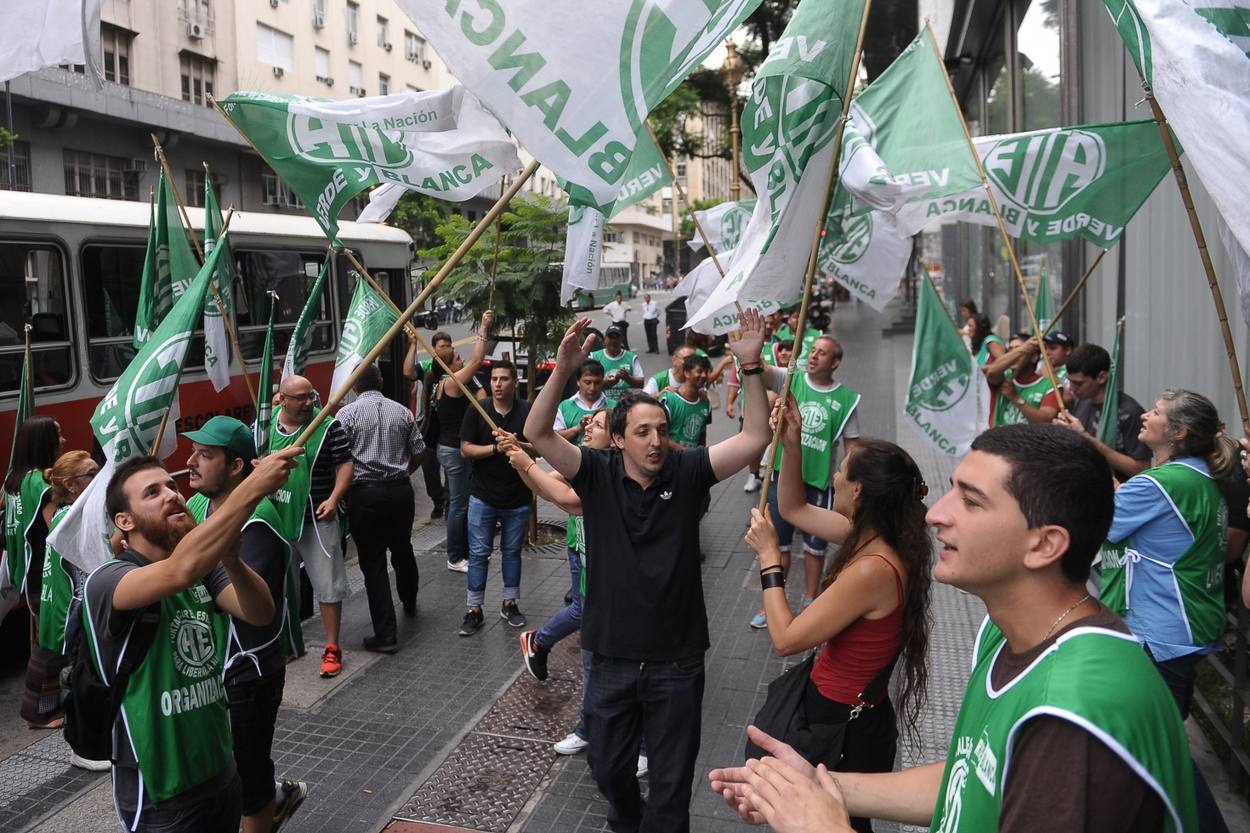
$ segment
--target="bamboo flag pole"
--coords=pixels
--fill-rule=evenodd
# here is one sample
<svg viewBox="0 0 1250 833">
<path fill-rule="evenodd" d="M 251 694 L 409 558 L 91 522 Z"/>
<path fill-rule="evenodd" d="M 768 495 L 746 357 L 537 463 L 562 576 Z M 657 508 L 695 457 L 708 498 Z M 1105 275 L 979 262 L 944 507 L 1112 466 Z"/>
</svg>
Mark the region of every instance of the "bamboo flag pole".
<svg viewBox="0 0 1250 833">
<path fill-rule="evenodd" d="M 191 240 L 200 263 L 204 263 L 205 255 L 190 221 L 188 212 L 175 182 L 166 157 L 155 134 L 150 134 L 157 157 L 178 207 L 186 230 Z M 215 306 L 224 323 L 226 331 L 239 362 L 240 369 L 251 400 L 256 401 L 256 391 L 247 372 L 244 357 L 237 334 L 215 281 L 209 284 Z M 229 214 L 233 214 L 233 205 L 228 209 Z M 227 219 L 223 228 L 229 224 Z"/>
<path fill-rule="evenodd" d="M 925 21 L 934 51 L 954 107 L 959 116 L 965 137 L 995 219 L 1021 293 L 1032 330 L 1039 342 L 1038 346 L 1046 376 L 1056 394 L 1060 413 L 1066 413 L 1066 407 L 1055 371 L 1041 343 L 1042 335 L 1032 299 L 1026 285 L 1012 241 L 1008 233 L 997 201 L 969 130 L 960 104 L 936 41 L 931 24 Z"/>
<path fill-rule="evenodd" d="M 496 220 L 495 227 L 494 245 L 490 275 L 490 288 L 488 298 L 487 310 L 494 310 L 494 305 L 493 301 L 496 287 L 497 270 L 501 244 L 501 218 Z M 501 178 L 500 190 L 502 194 L 506 186 L 506 175 Z"/>
<path fill-rule="evenodd" d="M 462 393 L 492 430 L 498 430 L 498 426 L 491 418 L 477 399 L 464 383 L 456 376 L 416 328 L 410 325 L 408 330 L 415 338 L 423 349 L 427 351 L 435 361 L 460 389 Z M 391 307 L 398 314 L 403 314 L 394 302 L 369 274 L 350 250 L 344 248 L 344 252 L 355 269 Z"/>
<path fill-rule="evenodd" d="M 849 74 L 843 96 L 842 108 L 833 139 L 833 149 L 821 211 L 811 243 L 795 336 L 796 344 L 787 367 L 784 396 L 788 396 L 797 369 L 802 337 L 806 330 L 809 307 L 820 244 L 824 236 L 828 207 L 839 178 L 839 168 L 843 137 L 851 103 L 854 86 L 858 75 L 872 0 L 865 0 Z M 784 410 L 779 409 L 773 434 L 767 451 L 758 508 L 761 513 L 766 512 L 772 476 L 775 467 L 777 447 L 783 430 Z"/>
<path fill-rule="evenodd" d="M 716 252 L 712 246 L 706 233 L 696 215 L 694 207 L 690 202 L 684 189 L 680 184 L 670 161 L 666 155 L 661 153 L 661 157 L 682 203 L 686 205 L 690 212 L 696 230 L 705 247 L 711 256 L 714 266 L 723 279 L 725 271 L 718 258 Z M 659 142 L 648 118 L 645 123 L 648 134 L 655 145 L 659 148 Z M 737 311 L 741 314 L 742 310 L 740 304 Z"/>
<path fill-rule="evenodd" d="M 1043 338 L 1056 326 L 1063 315 L 1079 294 L 1087 281 L 1107 253 L 1108 249 L 1102 249 L 1064 301 L 1052 320 L 1043 331 Z"/>
<path fill-rule="evenodd" d="M 400 317 L 366 355 L 321 410 L 310 422 L 292 444 L 302 446 L 352 388 L 367 366 L 373 363 L 403 327 L 422 306 L 428 298 L 471 249 L 490 226 L 505 209 L 510 201 L 539 167 L 539 162 L 535 160 L 529 163 L 521 173 L 475 226 L 466 238 L 413 301 L 400 313 Z"/>
<path fill-rule="evenodd" d="M 1157 101 L 1150 87 L 1142 77 L 1142 86 L 1171 164 L 1173 173 L 1182 199 L 1207 280 L 1218 320 L 1220 324 L 1235 395 L 1245 435 L 1250 437 L 1250 411 L 1248 411 L 1239 362 L 1222 294 L 1209 252 L 1202 227 L 1194 205 L 1186 176 L 1166 116 Z"/>
</svg>

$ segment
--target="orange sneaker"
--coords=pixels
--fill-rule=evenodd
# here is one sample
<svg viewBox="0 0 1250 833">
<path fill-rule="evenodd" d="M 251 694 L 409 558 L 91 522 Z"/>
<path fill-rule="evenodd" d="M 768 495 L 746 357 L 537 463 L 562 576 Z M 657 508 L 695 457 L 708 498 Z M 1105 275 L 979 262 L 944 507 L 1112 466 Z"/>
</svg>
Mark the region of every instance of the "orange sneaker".
<svg viewBox="0 0 1250 833">
<path fill-rule="evenodd" d="M 338 646 L 332 644 L 325 647 L 323 657 L 320 669 L 320 676 L 324 678 L 335 677 L 342 671 L 342 653 Z"/>
</svg>

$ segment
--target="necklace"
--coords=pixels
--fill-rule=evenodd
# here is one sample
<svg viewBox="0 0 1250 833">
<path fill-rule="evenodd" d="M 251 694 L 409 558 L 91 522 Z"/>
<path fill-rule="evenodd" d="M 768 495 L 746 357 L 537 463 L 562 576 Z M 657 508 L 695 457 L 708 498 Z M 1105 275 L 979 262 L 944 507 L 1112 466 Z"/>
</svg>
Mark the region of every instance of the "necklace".
<svg viewBox="0 0 1250 833">
<path fill-rule="evenodd" d="M 1057 626 L 1070 614 L 1077 608 L 1092 598 L 1088 592 L 1079 600 L 1060 615 L 1050 627 L 1043 638 L 1042 642 L 1045 642 L 1054 631 Z"/>
</svg>

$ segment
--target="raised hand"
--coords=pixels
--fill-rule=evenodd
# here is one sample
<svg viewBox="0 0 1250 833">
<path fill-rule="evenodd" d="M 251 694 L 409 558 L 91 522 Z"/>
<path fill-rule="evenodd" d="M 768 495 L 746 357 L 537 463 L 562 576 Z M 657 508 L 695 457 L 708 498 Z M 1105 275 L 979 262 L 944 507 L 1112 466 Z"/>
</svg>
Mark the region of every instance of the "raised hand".
<svg viewBox="0 0 1250 833">
<path fill-rule="evenodd" d="M 247 479 L 266 494 L 271 493 L 286 483 L 290 472 L 296 467 L 297 462 L 295 458 L 304 453 L 303 446 L 290 446 L 253 461 L 254 467 L 253 472 Z"/>
<path fill-rule="evenodd" d="M 765 325 L 759 311 L 753 308 L 745 308 L 740 316 L 739 330 L 730 337 L 728 347 L 741 364 L 759 363 L 764 340 Z"/>
<path fill-rule="evenodd" d="M 580 319 L 568 328 L 557 349 L 556 356 L 557 369 L 562 371 L 571 373 L 583 364 L 591 351 L 593 336 L 582 338 L 585 330 L 591 323 L 591 319 L 587 317 Z"/>
<path fill-rule="evenodd" d="M 778 536 L 770 518 L 753 507 L 751 511 L 751 525 L 744 538 L 749 546 L 756 552 L 759 559 L 761 569 L 781 565 Z"/>
<path fill-rule="evenodd" d="M 791 393 L 787 393 L 784 399 L 779 398 L 774 408 L 774 428 L 776 419 L 779 414 L 783 420 L 780 440 L 783 448 L 794 453 L 801 453 L 801 433 L 802 417 L 796 401 Z"/>
<path fill-rule="evenodd" d="M 494 311 L 488 309 L 483 314 L 481 319 L 478 333 L 478 337 L 484 341 L 489 340 L 490 331 L 494 320 Z"/>
</svg>

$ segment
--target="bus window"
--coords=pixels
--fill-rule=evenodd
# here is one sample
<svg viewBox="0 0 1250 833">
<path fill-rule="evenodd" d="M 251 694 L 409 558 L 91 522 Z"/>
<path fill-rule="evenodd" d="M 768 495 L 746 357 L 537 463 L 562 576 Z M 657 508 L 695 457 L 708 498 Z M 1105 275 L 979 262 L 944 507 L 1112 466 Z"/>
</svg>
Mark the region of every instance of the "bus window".
<svg viewBox="0 0 1250 833">
<path fill-rule="evenodd" d="M 116 379 L 126 368 L 136 352 L 132 344 L 146 248 L 140 245 L 110 244 L 93 244 L 82 247 L 81 268 L 89 349 L 90 370 L 92 377 L 102 382 Z M 203 366 L 203 343 L 202 330 L 197 329 L 184 363 L 184 370 L 192 370 Z"/>
<path fill-rule="evenodd" d="M 0 305 L 0 394 L 16 392 L 20 385 L 24 348 L 24 325 L 32 324 L 31 339 L 35 389 L 69 385 L 74 376 L 73 356 L 70 345 L 71 327 L 67 296 L 67 283 L 61 251 L 47 244 L 0 243 L 0 297 L 7 301 Z M 9 303 L 7 299 L 21 299 L 21 303 Z"/>
<path fill-rule="evenodd" d="M 238 269 L 234 288 L 236 313 L 241 348 L 247 360 L 258 360 L 262 355 L 269 314 L 269 289 L 273 290 L 279 295 L 275 312 L 275 327 L 273 351 L 275 363 L 280 365 L 287 349 L 291 335 L 324 262 L 324 253 L 234 249 Z M 311 353 L 324 352 L 335 347 L 331 319 L 331 281 L 327 279 L 321 294 L 320 305 L 312 335 Z"/>
</svg>

